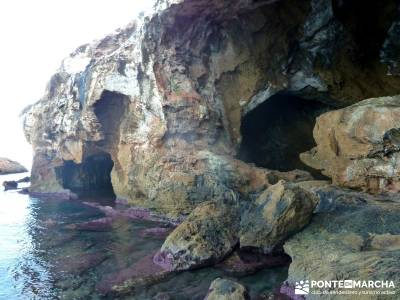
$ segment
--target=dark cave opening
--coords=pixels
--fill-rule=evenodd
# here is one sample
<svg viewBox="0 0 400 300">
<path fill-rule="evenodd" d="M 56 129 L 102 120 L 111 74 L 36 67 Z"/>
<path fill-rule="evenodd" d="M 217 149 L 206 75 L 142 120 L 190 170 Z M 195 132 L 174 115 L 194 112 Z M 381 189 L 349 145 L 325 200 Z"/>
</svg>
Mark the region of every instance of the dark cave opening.
<svg viewBox="0 0 400 300">
<path fill-rule="evenodd" d="M 316 117 L 326 111 L 330 110 L 330 106 L 323 103 L 304 99 L 291 95 L 277 94 L 267 100 L 248 113 L 242 120 L 241 128 L 242 142 L 239 150 L 238 157 L 246 162 L 254 164 L 261 167 L 283 171 L 289 171 L 295 169 L 301 169 L 309 171 L 317 178 L 323 177 L 319 172 L 310 168 L 300 161 L 299 154 L 308 150 L 315 146 L 313 135 Z"/>
<path fill-rule="evenodd" d="M 102 154 L 98 154 L 87 157 L 80 165 L 72 161 L 65 161 L 63 166 L 57 169 L 57 174 L 62 183 L 64 188 L 69 189 L 73 192 L 79 195 L 96 194 L 111 197 L 115 197 L 113 187 L 111 181 L 111 171 L 114 165 L 114 164 L 109 153 L 103 153 Z"/>
<path fill-rule="evenodd" d="M 105 138 L 97 143 L 97 146 L 102 148 L 108 152 L 114 146 L 118 145 L 118 142 L 120 130 L 121 120 L 126 112 L 129 101 L 128 97 L 122 94 L 109 91 L 105 90 L 101 97 L 94 105 L 94 112 L 101 125 L 101 130 Z"/>
<path fill-rule="evenodd" d="M 78 164 L 72 161 L 65 161 L 63 165 L 56 169 L 58 179 L 62 184 L 64 188 L 68 189 L 82 197 L 89 196 L 93 196 L 110 199 L 115 199 L 115 195 L 111 180 L 111 172 L 114 167 L 118 167 L 113 160 L 112 155 L 116 153 L 119 142 L 121 122 L 129 103 L 129 97 L 122 94 L 105 90 L 102 94 L 100 99 L 93 105 L 93 110 L 101 126 L 100 130 L 103 136 L 101 140 L 87 144 L 85 150 L 85 158 L 82 163 Z"/>
<path fill-rule="evenodd" d="M 362 63 L 367 63 L 375 60 L 379 58 L 379 52 L 387 35 L 387 32 L 393 21 L 397 12 L 397 0 L 375 1 L 377 0 L 336 0 L 332 2 L 334 14 L 340 21 L 343 25 L 345 29 L 352 37 L 357 47 L 357 59 Z"/>
</svg>

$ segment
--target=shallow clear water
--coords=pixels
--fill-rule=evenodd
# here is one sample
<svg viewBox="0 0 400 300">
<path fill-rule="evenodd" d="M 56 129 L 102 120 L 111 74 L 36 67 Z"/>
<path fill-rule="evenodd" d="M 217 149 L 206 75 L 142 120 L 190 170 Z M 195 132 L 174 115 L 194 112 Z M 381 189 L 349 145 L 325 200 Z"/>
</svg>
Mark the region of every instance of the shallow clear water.
<svg viewBox="0 0 400 300">
<path fill-rule="evenodd" d="M 20 194 L 16 191 L 4 192 L 1 187 L 0 196 L 0 299 L 103 299 L 96 288 L 104 279 L 133 264 L 144 256 L 154 253 L 162 244 L 163 240 L 156 237 L 142 237 L 138 234 L 140 230 L 160 226 L 156 222 L 124 220 L 113 223 L 112 230 L 102 231 L 79 231 L 71 229 L 68 225 L 104 217 L 103 213 L 78 201 L 43 200 Z M 213 268 L 204 268 L 198 270 L 180 273 L 158 283 L 136 291 L 122 299 L 203 299 L 212 280 L 220 276 L 228 277 L 220 270 Z M 274 268 L 264 270 L 250 276 L 235 278 L 248 287 L 252 296 L 271 291 L 287 278 L 287 268 Z M 25 174 L 0 176 L 0 182 L 22 178 Z"/>
</svg>

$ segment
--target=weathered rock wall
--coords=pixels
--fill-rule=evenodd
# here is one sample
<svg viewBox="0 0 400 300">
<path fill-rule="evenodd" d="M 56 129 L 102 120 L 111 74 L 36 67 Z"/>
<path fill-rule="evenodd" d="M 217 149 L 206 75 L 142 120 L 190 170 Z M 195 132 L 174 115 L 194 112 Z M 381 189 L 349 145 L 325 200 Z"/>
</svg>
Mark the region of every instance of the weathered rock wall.
<svg viewBox="0 0 400 300">
<path fill-rule="evenodd" d="M 153 12 L 103 39 L 80 47 L 62 62 L 60 69 L 51 79 L 43 98 L 25 110 L 24 133 L 34 148 L 31 191 L 37 193 L 61 193 L 108 185 L 110 168 L 113 193 L 134 205 L 143 206 L 173 218 L 189 215 L 167 238 L 153 261 L 169 271 L 185 270 L 217 263 L 238 249 L 270 254 L 283 246 L 293 261 L 289 271 L 288 287 L 312 274 L 319 280 L 330 280 L 351 272 L 353 279 L 366 279 L 369 271 L 398 281 L 398 200 L 393 194 L 375 199 L 368 195 L 331 186 L 329 182 L 314 182 L 308 172 L 297 170 L 284 172 L 258 167 L 255 161 L 241 161 L 237 155 L 243 138 L 247 147 L 259 147 L 258 156 L 263 163 L 275 145 L 269 140 L 279 143 L 279 130 L 294 130 L 285 146 L 296 153 L 305 128 L 313 128 L 309 120 L 319 115 L 314 132 L 316 147 L 301 156 L 305 163 L 329 177 L 338 185 L 374 192 L 399 191 L 399 162 L 400 145 L 398 117 L 400 104 L 399 49 L 399 9 L 396 1 L 282 0 L 257 1 L 249 0 L 158 0 Z M 268 112 L 269 118 L 280 118 L 272 139 L 251 140 L 242 127 L 243 119 L 273 97 L 287 101 L 302 99 L 300 106 L 307 119 L 281 118 L 285 111 Z M 306 101 L 325 105 L 307 113 Z M 256 125 L 264 119 L 258 115 Z"/>
<path fill-rule="evenodd" d="M 226 196 L 244 198 L 269 186 L 270 172 L 233 159 L 241 141 L 241 121 L 244 115 L 276 93 L 289 94 L 341 107 L 374 96 L 392 95 L 400 93 L 400 78 L 386 74 L 395 73 L 396 41 L 396 1 L 386 1 L 381 5 L 368 0 L 364 8 L 370 13 L 385 14 L 385 18 L 369 20 L 363 15 L 357 17 L 357 24 L 368 24 L 363 32 L 376 42 L 367 48 L 350 16 L 359 9 L 356 4 L 349 7 L 339 1 L 322 0 L 300 1 L 289 0 L 273 1 L 244 1 L 182 0 L 178 1 L 158 1 L 154 12 L 101 40 L 80 47 L 64 60 L 59 70 L 51 79 L 44 97 L 25 111 L 24 131 L 35 152 L 32 174 L 32 192 L 61 192 L 65 190 L 61 178 L 66 160 L 79 164 L 94 155 L 109 154 L 114 164 L 111 175 L 113 188 L 118 197 L 128 199 L 131 203 L 156 209 L 173 216 L 189 213 L 198 203 Z M 286 178 L 289 174 L 279 174 L 280 178 Z"/>
</svg>

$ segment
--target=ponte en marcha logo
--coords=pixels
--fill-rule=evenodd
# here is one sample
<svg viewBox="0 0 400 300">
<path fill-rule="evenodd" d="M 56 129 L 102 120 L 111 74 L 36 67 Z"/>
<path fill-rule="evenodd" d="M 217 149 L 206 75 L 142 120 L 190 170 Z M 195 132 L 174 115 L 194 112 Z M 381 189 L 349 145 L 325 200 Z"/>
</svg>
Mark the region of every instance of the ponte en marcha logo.
<svg viewBox="0 0 400 300">
<path fill-rule="evenodd" d="M 378 281 L 368 280 L 303 280 L 295 282 L 295 295 L 322 294 L 356 294 L 360 295 L 367 294 L 383 294 L 392 295 L 396 294 L 396 286 L 394 282 L 389 280 Z"/>
</svg>

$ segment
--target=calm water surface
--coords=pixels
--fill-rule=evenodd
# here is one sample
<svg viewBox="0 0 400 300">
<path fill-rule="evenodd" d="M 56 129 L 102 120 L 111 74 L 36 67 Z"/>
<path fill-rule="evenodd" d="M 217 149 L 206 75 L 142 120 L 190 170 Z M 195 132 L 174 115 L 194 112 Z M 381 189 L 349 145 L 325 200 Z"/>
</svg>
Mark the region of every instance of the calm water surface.
<svg viewBox="0 0 400 300">
<path fill-rule="evenodd" d="M 141 258 L 154 252 L 162 245 L 163 240 L 156 237 L 140 237 L 139 232 L 144 229 L 160 226 L 158 224 L 145 221 L 134 221 L 122 220 L 115 223 L 110 231 L 79 231 L 71 229 L 68 225 L 101 218 L 105 215 L 98 210 L 85 205 L 78 201 L 41 200 L 13 191 L 4 192 L 1 186 L 0 197 L 0 300 L 27 299 L 105 299 L 96 290 L 96 286 L 106 277 L 132 265 Z M 228 277 L 216 268 L 205 268 L 199 270 L 181 273 L 123 298 L 126 299 L 203 299 L 212 280 L 220 276 Z M 274 268 L 261 271 L 253 275 L 235 279 L 249 287 L 252 296 L 270 291 L 287 278 L 287 268 Z M 0 184 L 5 180 L 14 180 L 22 178 L 25 174 L 0 176 Z"/>
</svg>

